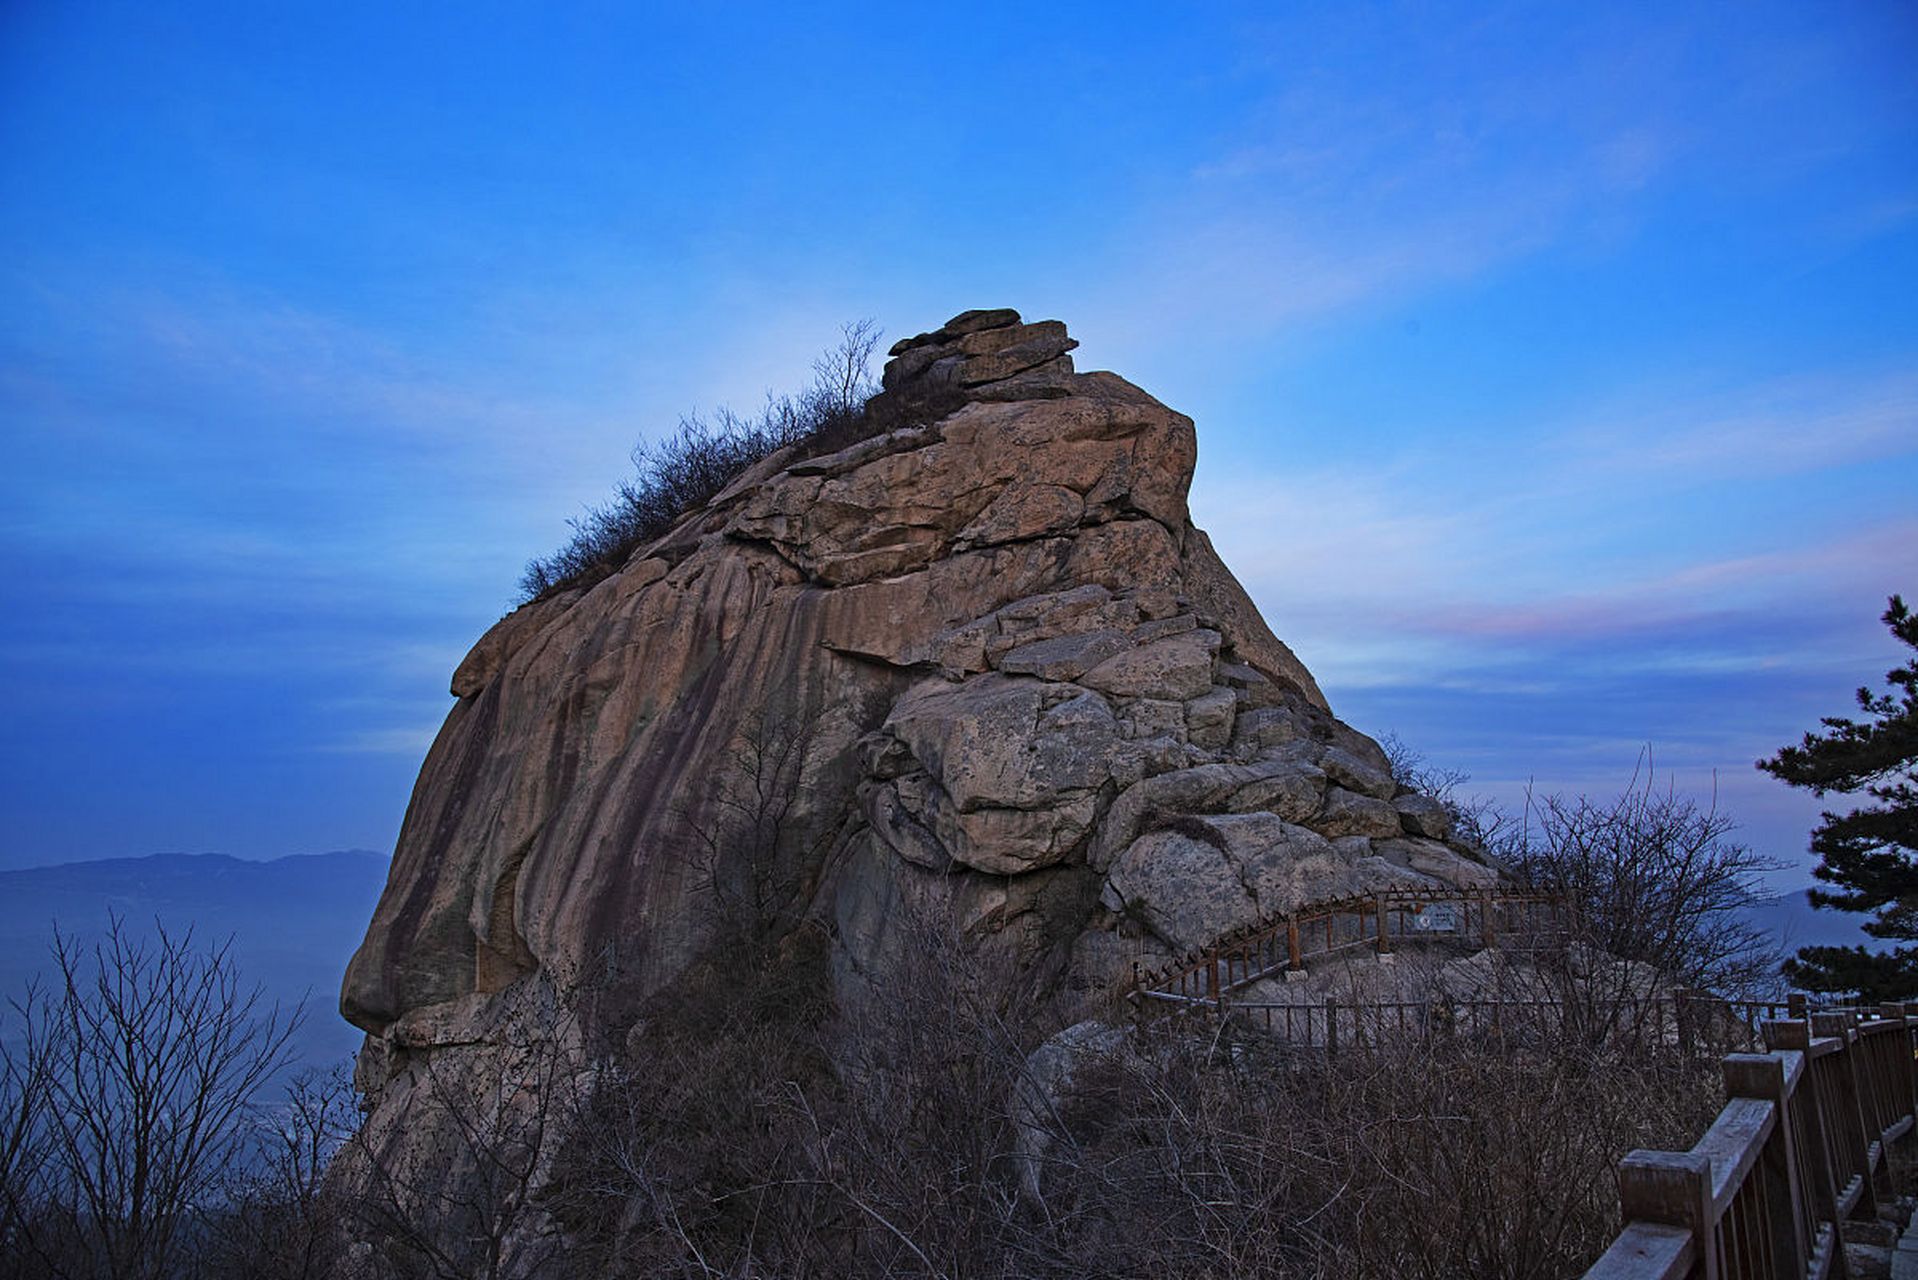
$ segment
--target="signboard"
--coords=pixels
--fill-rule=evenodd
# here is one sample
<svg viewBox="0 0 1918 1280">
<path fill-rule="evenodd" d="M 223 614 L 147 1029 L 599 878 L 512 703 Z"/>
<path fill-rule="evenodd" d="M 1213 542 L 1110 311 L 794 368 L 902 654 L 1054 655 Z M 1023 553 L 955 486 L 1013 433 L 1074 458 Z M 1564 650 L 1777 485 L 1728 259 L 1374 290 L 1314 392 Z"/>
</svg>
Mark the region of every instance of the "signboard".
<svg viewBox="0 0 1918 1280">
<path fill-rule="evenodd" d="M 1444 933 L 1458 933 L 1463 927 L 1461 908 L 1457 903 L 1434 903 L 1426 906 L 1412 918 L 1413 929 L 1419 932 Z"/>
</svg>

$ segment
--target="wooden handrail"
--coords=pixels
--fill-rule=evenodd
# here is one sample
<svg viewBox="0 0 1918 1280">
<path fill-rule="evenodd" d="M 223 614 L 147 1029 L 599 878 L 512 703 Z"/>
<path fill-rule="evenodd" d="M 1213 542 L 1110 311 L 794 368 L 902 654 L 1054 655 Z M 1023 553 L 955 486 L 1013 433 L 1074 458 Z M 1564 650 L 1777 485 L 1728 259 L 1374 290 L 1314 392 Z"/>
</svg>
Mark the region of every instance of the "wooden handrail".
<svg viewBox="0 0 1918 1280">
<path fill-rule="evenodd" d="M 1309 1001 L 1218 999 L 1195 985 L 1190 992 L 1143 990 L 1133 993 L 1134 1005 L 1168 1015 L 1184 1014 L 1234 1018 L 1296 1047 L 1327 1048 L 1338 1026 L 1349 1028 L 1352 1043 L 1417 1042 L 1454 1034 L 1483 1032 L 1523 1036 L 1533 1032 L 1570 1033 L 1642 1054 L 1650 1052 L 1690 1054 L 1765 1047 L 1761 1029 L 1768 1014 L 1784 1008 L 1783 1002 L 1731 1002 L 1678 993 L 1572 999 L 1549 994 L 1503 995 L 1455 998 L 1436 993 L 1426 997 L 1394 1000 L 1313 999 Z"/>
<path fill-rule="evenodd" d="M 1693 1052 L 1701 1039 L 1718 1046 L 1747 1039 L 1764 1053 L 1732 1053 L 1724 1059 L 1726 1105 L 1689 1152 L 1632 1151 L 1619 1164 L 1622 1231 L 1586 1273 L 1586 1280 L 1849 1280 L 1843 1226 L 1847 1216 L 1872 1216 L 1884 1187 L 1888 1148 L 1918 1133 L 1918 1003 L 1859 1009 L 1810 1009 L 1802 994 L 1783 1002 L 1723 1000 L 1703 993 L 1677 992 L 1603 1002 L 1604 1037 L 1617 1033 L 1620 1014 L 1630 1015 L 1629 1033 L 1648 1043 Z M 1129 1000 L 1254 1019 L 1288 1040 L 1337 1053 L 1343 1041 L 1362 1047 L 1395 1026 L 1398 1035 L 1431 1036 L 1471 1021 L 1502 1031 L 1511 1015 L 1550 1010 L 1564 1023 L 1577 1005 L 1550 998 L 1339 1003 L 1229 1002 L 1227 996 L 1277 972 L 1300 969 L 1304 960 L 1364 945 L 1388 954 L 1394 941 L 1420 936 L 1404 930 L 1404 913 L 1447 902 L 1461 907 L 1458 934 L 1496 940 L 1500 908 L 1548 906 L 1555 924 L 1567 914 L 1563 900 L 1537 892 L 1403 890 L 1312 904 L 1235 933 L 1152 973 L 1137 972 L 1125 995 Z"/>
<path fill-rule="evenodd" d="M 1405 929 L 1405 916 L 1438 904 L 1460 907 L 1460 934 L 1473 915 L 1484 940 L 1515 932 L 1530 936 L 1554 931 L 1533 928 L 1499 929 L 1498 911 L 1522 906 L 1535 918 L 1538 908 L 1548 908 L 1552 921 L 1561 925 L 1567 914 L 1565 899 L 1543 891 L 1496 889 L 1476 890 L 1394 889 L 1307 904 L 1236 931 L 1153 971 L 1137 969 L 1119 997 L 1128 1000 L 1157 994 L 1217 1001 L 1225 994 L 1278 973 L 1300 968 L 1304 961 L 1363 946 L 1389 955 L 1394 938 L 1401 942 L 1419 939 L 1419 931 Z M 1339 921 L 1348 920 L 1350 937 L 1334 937 Z M 1389 926 L 1395 916 L 1399 928 Z"/>
<path fill-rule="evenodd" d="M 1867 1011 L 1831 1010 L 1762 1023 L 1768 1053 L 1731 1055 L 1725 1059 L 1727 1106 L 1689 1152 L 1633 1151 L 1618 1166 L 1624 1228 L 1586 1275 L 1586 1280 L 1822 1280 L 1826 1276 L 1849 1280 L 1843 1235 L 1846 1216 L 1871 1214 L 1885 1176 L 1887 1148 L 1918 1130 L 1918 1003 Z"/>
</svg>

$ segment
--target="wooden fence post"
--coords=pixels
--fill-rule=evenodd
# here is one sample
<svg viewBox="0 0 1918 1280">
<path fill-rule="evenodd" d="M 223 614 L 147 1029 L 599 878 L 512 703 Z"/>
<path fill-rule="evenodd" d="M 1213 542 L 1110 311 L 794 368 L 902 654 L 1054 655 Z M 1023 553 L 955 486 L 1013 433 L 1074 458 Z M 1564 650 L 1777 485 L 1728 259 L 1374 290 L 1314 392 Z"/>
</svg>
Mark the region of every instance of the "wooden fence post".
<svg viewBox="0 0 1918 1280">
<path fill-rule="evenodd" d="M 1721 1280 L 1712 1213 L 1710 1160 L 1704 1154 L 1634 1150 L 1620 1163 L 1618 1176 L 1622 1212 L 1625 1221 L 1646 1221 L 1684 1228 L 1691 1233 L 1698 1265 L 1693 1274 L 1701 1280 Z"/>
<path fill-rule="evenodd" d="M 1762 1179 L 1766 1223 L 1774 1261 L 1789 1260 L 1791 1276 L 1805 1275 L 1816 1240 L 1807 1238 L 1807 1216 L 1799 1210 L 1810 1190 L 1799 1183 L 1801 1164 L 1795 1143 L 1792 1096 L 1794 1081 L 1788 1067 L 1795 1066 L 1801 1075 L 1807 1068 L 1801 1054 L 1789 1059 L 1779 1054 L 1728 1054 L 1723 1064 L 1727 1097 L 1753 1099 L 1771 1103 L 1774 1109 L 1774 1131 L 1761 1150 L 1753 1175 Z"/>
<path fill-rule="evenodd" d="M 1806 1075 L 1796 1101 L 1796 1120 L 1802 1127 L 1803 1148 L 1814 1222 L 1829 1222 L 1833 1230 L 1833 1277 L 1848 1276 L 1839 1195 L 1844 1179 L 1840 1170 L 1834 1166 L 1836 1135 L 1826 1134 L 1826 1109 L 1835 1100 L 1822 1098 L 1810 1053 L 1812 1038 L 1810 1024 L 1806 1019 L 1766 1020 L 1760 1028 L 1768 1050 L 1801 1053 Z"/>
<path fill-rule="evenodd" d="M 1287 920 L 1287 939 L 1289 958 L 1288 970 L 1295 971 L 1302 969 L 1302 953 L 1298 923 L 1295 917 Z"/>
<path fill-rule="evenodd" d="M 1912 1064 L 1913 1114 L 1918 1117 L 1918 1003 L 1906 1002 L 1901 1006 L 1906 1018 L 1905 1056 Z"/>
<path fill-rule="evenodd" d="M 1381 955 L 1389 954 L 1391 950 L 1388 936 L 1387 911 L 1383 895 L 1374 894 L 1374 903 L 1378 950 Z"/>
<path fill-rule="evenodd" d="M 1328 995 L 1325 999 L 1326 1035 L 1328 1052 L 1336 1054 L 1338 1047 L 1337 1014 L 1336 998 Z"/>
<path fill-rule="evenodd" d="M 1489 888 L 1480 891 L 1481 922 L 1483 947 L 1495 948 L 1497 936 L 1492 893 Z"/>
<path fill-rule="evenodd" d="M 1845 1045 L 1836 1056 L 1837 1068 L 1833 1074 L 1838 1096 L 1827 1101 L 1829 1107 L 1842 1117 L 1843 1128 L 1855 1130 L 1855 1140 L 1861 1148 L 1855 1155 L 1862 1167 L 1862 1188 L 1854 1213 L 1867 1219 L 1876 1216 L 1877 1200 L 1874 1175 L 1866 1149 L 1878 1136 L 1869 1123 L 1859 1084 L 1860 1043 L 1849 1013 L 1832 1012 L 1811 1014 L 1811 1031 L 1816 1038 L 1839 1038 Z"/>
<path fill-rule="evenodd" d="M 1912 1039 L 1912 1020 L 1909 1012 L 1910 1006 L 1899 1003 L 1881 1005 L 1881 1013 L 1885 1018 L 1898 1021 L 1900 1032 L 1896 1033 L 1899 1051 L 1895 1056 L 1896 1087 L 1899 1091 L 1899 1104 L 1903 1115 L 1918 1114 L 1918 1059 L 1914 1058 Z"/>
</svg>

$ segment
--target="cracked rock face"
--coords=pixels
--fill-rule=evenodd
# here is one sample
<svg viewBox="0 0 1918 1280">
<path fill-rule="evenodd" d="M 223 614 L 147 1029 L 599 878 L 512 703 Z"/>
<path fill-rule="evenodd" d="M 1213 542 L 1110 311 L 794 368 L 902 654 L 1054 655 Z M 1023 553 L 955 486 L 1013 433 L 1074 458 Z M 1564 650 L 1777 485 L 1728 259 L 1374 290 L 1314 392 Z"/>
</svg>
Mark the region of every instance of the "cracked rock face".
<svg viewBox="0 0 1918 1280">
<path fill-rule="evenodd" d="M 602 582 L 525 605 L 488 631 L 453 676 L 454 706 L 421 771 L 383 898 L 343 985 L 342 1010 L 383 1048 L 420 1052 L 441 1007 L 464 1010 L 537 974 L 566 975 L 616 951 L 619 983 L 642 995 L 672 980 L 713 936 L 712 888 L 769 828 L 741 820 L 741 796 L 778 797 L 771 840 L 784 875 L 779 910 L 827 929 L 842 1002 L 885 988 L 919 919 L 1009 962 L 1030 1017 L 1066 1026 L 1087 994 L 1107 991 L 1131 970 L 1307 902 L 1388 886 L 1486 883 L 1494 876 L 1448 837 L 1444 807 L 1400 791 L 1377 744 L 1334 718 L 1306 668 L 1272 632 L 1186 511 L 1196 448 L 1193 422 L 1112 373 L 1075 374 L 1064 325 L 986 310 L 895 345 L 881 399 L 904 426 L 827 456 L 773 455 Z"/>
</svg>

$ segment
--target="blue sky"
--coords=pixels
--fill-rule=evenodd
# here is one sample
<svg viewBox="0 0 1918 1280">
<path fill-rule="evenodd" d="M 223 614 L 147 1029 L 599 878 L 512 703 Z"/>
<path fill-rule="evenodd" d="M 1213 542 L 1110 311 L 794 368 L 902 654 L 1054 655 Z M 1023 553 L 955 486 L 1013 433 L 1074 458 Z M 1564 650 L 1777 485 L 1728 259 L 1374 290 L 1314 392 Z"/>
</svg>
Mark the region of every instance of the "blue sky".
<svg viewBox="0 0 1918 1280">
<path fill-rule="evenodd" d="M 0 14 L 0 554 L 14 597 L 0 622 L 0 865 L 180 849 L 255 856 L 353 846 L 388 848 L 460 653 L 509 603 L 520 568 L 620 476 L 633 440 L 699 405 L 748 404 L 797 381 L 843 320 L 870 315 L 896 336 L 973 306 L 1009 305 L 1072 325 L 1081 368 L 1115 368 L 1201 424 L 1194 513 L 1349 721 L 1401 737 L 1496 794 L 1622 786 L 1646 743 L 1683 789 L 1716 792 L 1756 846 L 1796 858 L 1816 806 L 1750 769 L 1898 658 L 1875 618 L 1892 590 L 1918 593 L 1918 11 L 1909 5 L 991 5 L 939 11 L 883 6 L 110 5 L 22 0 Z"/>
</svg>

